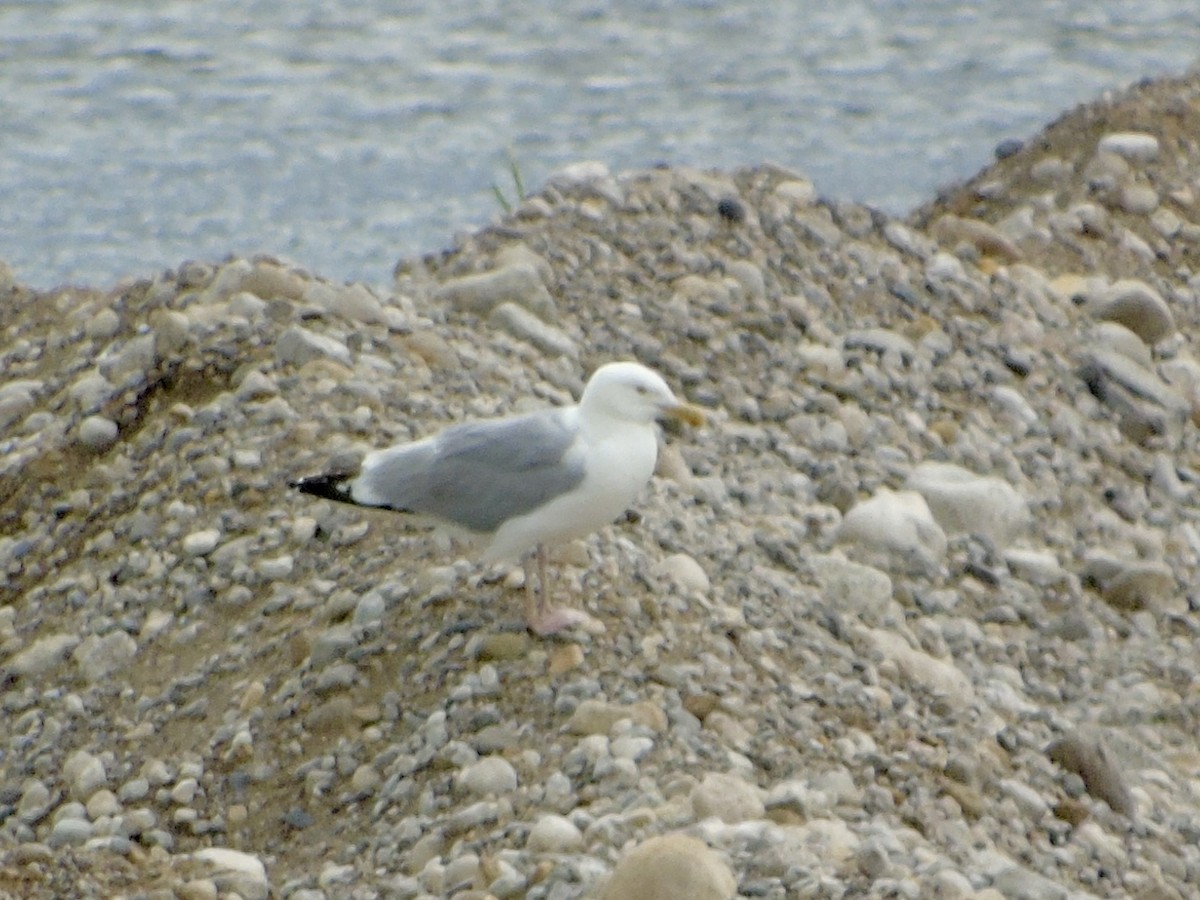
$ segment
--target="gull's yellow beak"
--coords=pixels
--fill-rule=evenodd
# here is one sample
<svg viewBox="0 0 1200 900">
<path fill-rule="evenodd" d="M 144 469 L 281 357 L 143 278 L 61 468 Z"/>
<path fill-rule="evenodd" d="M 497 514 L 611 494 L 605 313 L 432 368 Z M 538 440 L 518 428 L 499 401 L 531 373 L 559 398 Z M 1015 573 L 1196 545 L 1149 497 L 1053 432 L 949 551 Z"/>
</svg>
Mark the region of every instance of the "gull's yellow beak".
<svg viewBox="0 0 1200 900">
<path fill-rule="evenodd" d="M 706 414 L 700 407 L 685 403 L 681 403 L 675 406 L 665 408 L 662 414 L 666 417 L 677 420 L 694 427 L 699 427 L 707 423 Z"/>
</svg>

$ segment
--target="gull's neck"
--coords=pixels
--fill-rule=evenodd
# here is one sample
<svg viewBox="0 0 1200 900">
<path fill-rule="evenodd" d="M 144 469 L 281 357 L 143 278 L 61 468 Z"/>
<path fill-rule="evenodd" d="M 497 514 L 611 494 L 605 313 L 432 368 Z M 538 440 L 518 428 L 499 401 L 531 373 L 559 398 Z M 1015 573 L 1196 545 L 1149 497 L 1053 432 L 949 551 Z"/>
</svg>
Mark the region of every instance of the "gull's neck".
<svg viewBox="0 0 1200 900">
<path fill-rule="evenodd" d="M 601 435 L 641 430 L 653 430 L 653 422 L 644 422 L 613 414 L 599 405 L 582 402 L 573 409 L 575 423 L 586 433 Z"/>
</svg>

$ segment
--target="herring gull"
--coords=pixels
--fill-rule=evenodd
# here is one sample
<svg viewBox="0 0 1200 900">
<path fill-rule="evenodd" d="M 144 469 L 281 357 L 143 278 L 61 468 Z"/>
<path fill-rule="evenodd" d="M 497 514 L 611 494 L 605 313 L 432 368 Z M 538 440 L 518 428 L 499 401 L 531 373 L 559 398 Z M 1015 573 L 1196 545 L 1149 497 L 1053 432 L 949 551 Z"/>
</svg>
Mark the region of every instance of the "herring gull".
<svg viewBox="0 0 1200 900">
<path fill-rule="evenodd" d="M 487 564 L 524 558 L 526 592 L 524 613 L 527 626 L 540 636 L 592 621 L 582 610 L 549 607 L 546 595 L 546 546 L 582 537 L 618 518 L 631 505 L 654 472 L 658 453 L 657 419 L 669 417 L 697 426 L 705 422 L 701 409 L 678 400 L 658 373 L 632 361 L 604 364 L 591 376 L 577 405 L 455 425 L 427 438 L 367 453 L 356 472 L 338 472 L 307 477 L 291 484 L 300 491 L 330 500 L 412 514 L 484 541 L 481 561 Z M 532 559 L 536 558 L 540 590 L 534 595 Z"/>
</svg>

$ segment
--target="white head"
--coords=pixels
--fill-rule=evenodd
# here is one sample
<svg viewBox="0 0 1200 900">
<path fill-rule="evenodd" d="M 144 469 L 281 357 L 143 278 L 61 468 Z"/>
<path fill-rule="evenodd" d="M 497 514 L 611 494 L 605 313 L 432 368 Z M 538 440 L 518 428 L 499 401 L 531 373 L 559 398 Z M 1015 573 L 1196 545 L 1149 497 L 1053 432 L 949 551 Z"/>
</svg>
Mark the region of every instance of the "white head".
<svg viewBox="0 0 1200 900">
<path fill-rule="evenodd" d="M 625 421 L 648 424 L 663 416 L 678 418 L 695 425 L 701 425 L 705 419 L 698 408 L 680 402 L 658 374 L 642 365 L 632 362 L 608 363 L 596 370 L 587 383 L 580 404 L 585 415 L 601 415 Z"/>
</svg>

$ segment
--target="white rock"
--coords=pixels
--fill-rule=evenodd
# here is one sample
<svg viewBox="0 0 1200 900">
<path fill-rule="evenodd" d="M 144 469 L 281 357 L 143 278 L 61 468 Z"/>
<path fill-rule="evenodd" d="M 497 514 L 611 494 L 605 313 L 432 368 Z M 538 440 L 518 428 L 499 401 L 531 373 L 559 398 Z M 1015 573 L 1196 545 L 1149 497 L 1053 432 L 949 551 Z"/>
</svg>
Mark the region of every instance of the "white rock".
<svg viewBox="0 0 1200 900">
<path fill-rule="evenodd" d="M 559 815 L 549 814 L 541 817 L 531 829 L 526 842 L 526 849 L 531 852 L 567 853 L 583 849 L 583 836 L 579 829 L 568 819 Z"/>
<path fill-rule="evenodd" d="M 1159 153 L 1159 141 L 1154 135 L 1142 132 L 1112 132 L 1103 136 L 1098 143 L 1098 150 L 1103 152 L 1112 153 L 1131 161 L 1146 162 L 1156 159 Z"/>
<path fill-rule="evenodd" d="M 676 553 L 663 558 L 655 567 L 655 573 L 670 584 L 683 591 L 693 591 L 703 594 L 708 592 L 711 586 L 710 580 L 700 563 L 690 555 L 683 553 Z"/>
<path fill-rule="evenodd" d="M 1084 340 L 1097 347 L 1113 351 L 1127 357 L 1140 366 L 1147 368 L 1153 366 L 1153 354 L 1151 348 L 1137 335 L 1125 326 L 1113 321 L 1101 321 L 1086 332 Z"/>
<path fill-rule="evenodd" d="M 134 376 L 134 380 L 145 379 L 156 360 L 156 338 L 152 332 L 131 338 L 116 350 L 111 350 L 102 355 L 98 367 L 101 374 L 115 383 L 122 383 Z"/>
<path fill-rule="evenodd" d="M 1127 328 L 1149 345 L 1153 345 L 1176 332 L 1176 324 L 1170 308 L 1160 294 L 1150 285 L 1136 279 L 1125 279 L 1116 282 L 1106 290 L 1100 298 L 1096 313 L 1098 318 L 1119 323 Z"/>
<path fill-rule="evenodd" d="M 1097 347 L 1084 354 L 1088 364 L 1095 366 L 1102 375 L 1111 378 L 1138 397 L 1150 401 L 1175 414 L 1183 416 L 1191 413 L 1191 404 L 1175 387 L 1164 382 L 1157 373 L 1135 362 L 1126 355 Z"/>
<path fill-rule="evenodd" d="M 489 321 L 493 324 L 502 327 L 514 336 L 531 344 L 548 355 L 574 357 L 578 356 L 579 350 L 574 341 L 562 330 L 544 321 L 528 309 L 516 302 L 506 301 L 496 306 L 491 313 Z"/>
<path fill-rule="evenodd" d="M 1040 551 L 1011 548 L 1004 552 L 1004 559 L 1014 576 L 1037 586 L 1048 586 L 1066 581 L 1069 575 L 1054 554 L 1048 551 Z"/>
<path fill-rule="evenodd" d="M 790 206 L 801 207 L 811 205 L 817 198 L 817 192 L 814 184 L 806 179 L 796 179 L 782 182 L 776 187 L 774 192 L 776 196 Z"/>
<path fill-rule="evenodd" d="M 119 430 L 117 424 L 108 418 L 96 415 L 91 415 L 82 420 L 79 426 L 78 435 L 80 443 L 93 450 L 102 451 L 109 448 L 115 443 Z"/>
<path fill-rule="evenodd" d="M 387 318 L 382 304 L 365 285 L 356 283 L 342 287 L 322 282 L 312 282 L 304 289 L 303 300 L 318 306 L 330 314 L 338 316 L 348 321 L 375 324 L 386 324 Z"/>
<path fill-rule="evenodd" d="M 978 475 L 954 464 L 927 461 L 916 467 L 907 480 L 906 487 L 919 493 L 924 497 L 938 523 L 950 534 L 963 533 L 984 535 L 1004 547 L 1025 529 L 1029 520 L 1028 506 L 1016 489 L 999 477 Z"/>
<path fill-rule="evenodd" d="M 1158 193 L 1151 186 L 1144 184 L 1126 184 L 1121 190 L 1119 197 L 1120 207 L 1126 212 L 1137 215 L 1146 215 L 1157 209 L 1159 202 Z"/>
<path fill-rule="evenodd" d="M 353 624 L 360 627 L 374 624 L 381 621 L 386 611 L 386 604 L 384 599 L 378 592 L 370 591 L 361 596 L 355 607 L 352 619 Z"/>
<path fill-rule="evenodd" d="M 808 559 L 824 600 L 830 607 L 860 615 L 877 616 L 885 610 L 892 598 L 893 585 L 890 576 L 875 568 L 857 563 L 835 554 L 817 554 Z"/>
<path fill-rule="evenodd" d="M 84 333 L 91 338 L 111 338 L 117 333 L 120 327 L 120 318 L 112 308 L 104 308 L 97 312 L 84 326 Z"/>
<path fill-rule="evenodd" d="M 734 260 L 726 263 L 726 273 L 738 283 L 746 297 L 758 302 L 766 297 L 766 285 L 764 276 L 761 268 L 748 260 Z"/>
<path fill-rule="evenodd" d="M 934 283 L 949 282 L 961 282 L 968 281 L 964 265 L 956 256 L 945 251 L 939 251 L 927 262 L 925 270 L 926 277 Z"/>
<path fill-rule="evenodd" d="M 566 726 L 567 733 L 582 735 L 606 735 L 611 732 L 615 724 L 623 719 L 631 719 L 635 722 L 662 731 L 665 720 L 660 708 L 656 710 L 653 704 L 643 703 L 630 705 L 594 699 L 589 699 L 581 702 L 572 715 Z"/>
<path fill-rule="evenodd" d="M 764 794 L 761 788 L 736 776 L 724 773 L 709 773 L 691 792 L 691 802 L 696 817 L 701 819 L 714 816 L 727 823 L 733 823 L 759 819 L 765 817 Z"/>
<path fill-rule="evenodd" d="M 495 860 L 495 870 L 497 874 L 488 886 L 489 892 L 499 900 L 514 900 L 526 896 L 526 890 L 528 886 L 528 880 L 519 870 L 503 859 Z"/>
<path fill-rule="evenodd" d="M 237 387 L 236 394 L 239 400 L 248 400 L 277 395 L 279 391 L 277 384 L 271 377 L 257 370 L 251 370 L 245 376 Z"/>
<path fill-rule="evenodd" d="M 976 896 L 976 892 L 969 879 L 961 872 L 947 868 L 943 868 L 929 875 L 925 882 L 926 890 L 926 895 L 936 900 L 973 900 Z"/>
<path fill-rule="evenodd" d="M 997 873 L 992 878 L 992 888 L 1005 898 L 1028 898 L 1028 900 L 1067 900 L 1071 895 L 1066 887 L 1062 886 L 1052 879 L 1014 863 L 1011 867 Z"/>
<path fill-rule="evenodd" d="M 80 376 L 68 389 L 68 394 L 77 404 L 82 413 L 94 413 L 99 409 L 112 397 L 116 390 L 115 386 L 102 375 L 95 371 Z"/>
<path fill-rule="evenodd" d="M 925 499 L 918 493 L 911 491 L 896 492 L 883 488 L 872 497 L 849 510 L 845 516 L 838 531 L 838 540 L 938 563 L 945 555 L 947 546 L 946 535 L 935 519 Z"/>
<path fill-rule="evenodd" d="M 610 749 L 613 757 L 620 759 L 630 759 L 636 762 L 641 759 L 654 748 L 654 739 L 645 736 L 625 735 L 611 741 Z"/>
<path fill-rule="evenodd" d="M 174 615 L 168 611 L 157 609 L 148 613 L 139 631 L 139 637 L 143 640 L 151 640 L 161 635 L 174 621 Z"/>
<path fill-rule="evenodd" d="M 465 767 L 461 770 L 457 779 L 457 785 L 459 789 L 477 796 L 502 795 L 516 790 L 518 783 L 517 773 L 512 765 L 500 756 L 487 756 Z"/>
<path fill-rule="evenodd" d="M 532 265 L 543 283 L 549 285 L 555 280 L 555 271 L 553 266 L 542 256 L 537 253 L 524 243 L 507 244 L 495 254 L 496 264 L 499 269 L 510 265 L 521 264 Z"/>
<path fill-rule="evenodd" d="M 355 793 L 366 794 L 373 793 L 383 780 L 375 768 L 367 764 L 362 764 L 357 767 L 351 778 L 351 786 Z"/>
<path fill-rule="evenodd" d="M 221 533 L 218 529 L 205 529 L 187 535 L 183 541 L 183 551 L 189 556 L 204 556 L 212 552 L 220 541 Z"/>
<path fill-rule="evenodd" d="M 894 663 L 905 682 L 914 683 L 934 694 L 963 706 L 969 703 L 974 696 L 974 691 L 970 680 L 953 663 L 937 659 L 924 652 L 911 647 L 902 636 L 889 631 L 864 627 L 856 630 L 856 636 L 864 638 L 881 657 Z"/>
<path fill-rule="evenodd" d="M 1023 436 L 1038 420 L 1038 415 L 1020 391 L 1008 385 L 1000 385 L 993 388 L 991 392 L 992 399 L 1004 412 L 1015 427 L 1015 432 L 1018 437 Z"/>
<path fill-rule="evenodd" d="M 6 384 L 0 386 L 0 429 L 4 428 L 16 421 L 34 406 L 36 396 L 43 388 L 44 382 L 38 380 L 24 379 L 10 381 Z"/>
<path fill-rule="evenodd" d="M 57 798 L 52 798 L 49 790 L 44 783 L 35 779 L 27 779 L 22 787 L 22 792 L 17 807 L 16 815 L 20 822 L 28 825 L 35 824 L 46 815 Z"/>
<path fill-rule="evenodd" d="M 343 343 L 331 337 L 319 334 L 297 326 L 291 326 L 276 340 L 275 353 L 278 362 L 299 367 L 314 360 L 322 358 L 330 358 L 349 367 L 351 363 L 351 354 L 349 348 Z"/>
<path fill-rule="evenodd" d="M 211 876 L 220 891 L 236 892 L 245 900 L 267 900 L 270 892 L 270 884 L 267 878 L 265 867 L 257 857 L 247 853 L 220 847 L 208 847 L 192 853 L 192 858 L 211 867 Z"/>
<path fill-rule="evenodd" d="M 94 835 L 94 829 L 91 823 L 82 818 L 64 817 L 55 822 L 47 838 L 47 843 L 52 849 L 67 846 L 80 846 Z"/>
<path fill-rule="evenodd" d="M 814 819 L 798 827 L 799 836 L 805 846 L 816 852 L 819 857 L 828 864 L 836 865 L 850 858 L 860 846 L 860 839 L 843 821 L 836 819 Z"/>
<path fill-rule="evenodd" d="M 548 316 L 553 313 L 555 306 L 535 264 L 519 261 L 489 272 L 467 275 L 447 281 L 434 293 L 434 299 L 466 312 L 486 314 L 504 303 L 518 304 L 535 313 Z"/>
<path fill-rule="evenodd" d="M 338 865 L 333 863 L 325 863 L 318 878 L 318 885 L 322 890 L 327 892 L 342 886 L 352 884 L 356 877 L 355 867 L 351 864 Z"/>
<path fill-rule="evenodd" d="M 107 789 L 101 789 L 92 794 L 87 800 L 86 807 L 89 818 L 94 821 L 103 816 L 115 816 L 121 811 L 121 805 L 114 793 Z"/>
<path fill-rule="evenodd" d="M 15 676 L 35 676 L 47 673 L 63 662 L 80 641 L 76 635 L 61 633 L 49 635 L 40 639 L 16 654 L 10 659 L 5 668 Z"/>
<path fill-rule="evenodd" d="M 186 806 L 191 804 L 195 798 L 199 788 L 198 781 L 194 778 L 188 777 L 186 778 L 181 778 L 177 784 L 171 790 L 170 795 L 173 802 L 179 805 Z"/>
<path fill-rule="evenodd" d="M 249 321 L 253 321 L 264 315 L 268 307 L 267 301 L 247 291 L 239 291 L 229 298 L 228 303 L 229 313 L 244 318 Z"/>
<path fill-rule="evenodd" d="M 149 792 L 149 783 L 147 779 L 140 777 L 136 777 L 129 780 L 120 786 L 118 797 L 121 802 L 126 803 L 136 802 L 145 799 Z"/>
<path fill-rule="evenodd" d="M 63 766 L 63 779 L 70 788 L 71 796 L 79 800 L 85 800 L 98 790 L 107 785 L 107 774 L 102 759 L 83 750 L 70 754 Z"/>
<path fill-rule="evenodd" d="M 1026 820 L 1036 823 L 1050 813 L 1050 806 L 1035 789 L 1015 778 L 1007 778 L 999 780 L 999 787 L 1002 793 L 1011 798 L 1017 804 Z"/>
<path fill-rule="evenodd" d="M 736 893 L 737 883 L 729 867 L 719 855 L 697 839 L 681 834 L 668 834 L 647 840 L 630 851 L 620 860 L 600 896 L 602 900 L 728 900 Z"/>
<path fill-rule="evenodd" d="M 95 683 L 121 669 L 135 656 L 138 648 L 135 640 L 124 631 L 114 630 L 103 636 L 90 635 L 73 652 L 72 657 L 83 675 L 90 682 Z"/>
<path fill-rule="evenodd" d="M 248 260 L 239 258 L 231 260 L 219 269 L 208 286 L 207 290 L 214 295 L 223 299 L 228 297 L 241 289 L 242 285 L 255 269 L 253 264 Z"/>
<path fill-rule="evenodd" d="M 256 567 L 260 575 L 271 580 L 276 580 L 288 577 L 292 573 L 294 565 L 294 559 L 292 555 L 286 554 L 280 556 L 261 560 Z"/>
</svg>

